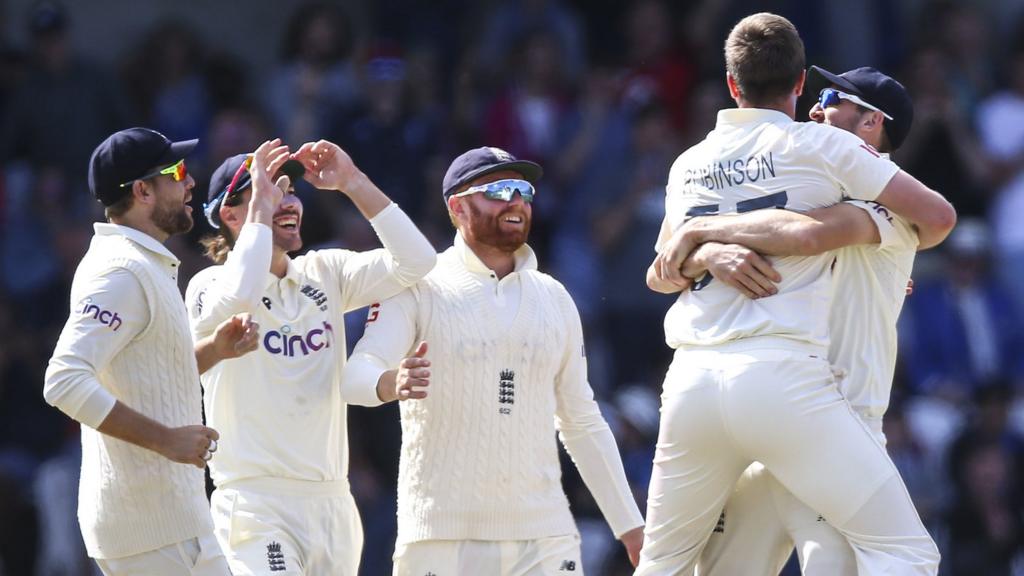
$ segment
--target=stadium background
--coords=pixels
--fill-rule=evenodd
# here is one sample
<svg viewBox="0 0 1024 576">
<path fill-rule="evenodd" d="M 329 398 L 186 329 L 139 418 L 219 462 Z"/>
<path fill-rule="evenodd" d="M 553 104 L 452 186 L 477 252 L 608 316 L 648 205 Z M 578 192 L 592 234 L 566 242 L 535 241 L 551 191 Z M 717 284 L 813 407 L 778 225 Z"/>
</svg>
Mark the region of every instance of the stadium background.
<svg viewBox="0 0 1024 576">
<path fill-rule="evenodd" d="M 584 316 L 592 382 L 615 432 L 637 500 L 643 505 L 656 431 L 659 381 L 670 355 L 661 340 L 661 317 L 669 302 L 645 289 L 643 277 L 661 219 L 664 182 L 672 159 L 713 127 L 716 109 L 731 105 L 725 90 L 721 47 L 730 25 L 747 13 L 769 9 L 791 18 L 805 39 L 808 61 L 836 72 L 871 64 L 905 82 L 916 102 L 915 127 L 896 160 L 955 204 L 961 223 L 943 248 L 920 255 L 914 289 L 901 318 L 901 357 L 886 427 L 890 450 L 927 525 L 943 549 L 945 574 L 1024 574 L 1024 393 L 1024 225 L 1024 10 L 1021 0 L 940 1 L 688 0 L 368 1 L 329 5 L 255 0 L 240 2 L 91 0 L 60 5 L 9 0 L 0 3 L 0 459 L 0 575 L 89 575 L 74 514 L 79 453 L 77 425 L 42 401 L 42 372 L 67 313 L 69 281 L 102 212 L 87 192 L 86 167 L 91 149 L 112 131 L 134 125 L 155 127 L 174 139 L 201 137 L 201 148 L 187 162 L 197 181 L 193 204 L 202 207 L 210 170 L 228 155 L 252 149 L 265 137 L 280 136 L 293 146 L 321 136 L 339 142 L 374 181 L 409 212 L 440 250 L 452 241 L 439 190 L 443 172 L 456 153 L 485 143 L 545 165 L 534 215 L 533 244 L 544 268 L 567 284 Z M 395 407 L 351 410 L 351 478 L 366 530 L 363 575 L 390 574 L 399 432 Z M 374 247 L 373 232 L 341 196 L 304 190 L 306 246 Z M 564 479 L 583 537 L 586 572 L 593 575 L 629 574 L 625 559 L 567 458 Z M 193 233 L 170 244 L 184 262 L 181 286 L 204 265 L 195 240 L 209 230 L 199 219 Z M 349 346 L 359 339 L 364 313 L 354 313 L 349 324 Z M 798 119 L 804 119 L 811 100 L 803 98 Z M 807 93 L 816 94 L 821 80 L 812 78 Z"/>
</svg>

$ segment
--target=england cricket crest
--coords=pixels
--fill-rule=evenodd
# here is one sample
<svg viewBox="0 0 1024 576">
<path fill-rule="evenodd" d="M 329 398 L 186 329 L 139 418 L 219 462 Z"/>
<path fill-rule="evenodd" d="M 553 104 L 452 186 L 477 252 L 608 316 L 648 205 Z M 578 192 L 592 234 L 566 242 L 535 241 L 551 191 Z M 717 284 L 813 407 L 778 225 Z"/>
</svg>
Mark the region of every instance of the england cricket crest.
<svg viewBox="0 0 1024 576">
<path fill-rule="evenodd" d="M 511 414 L 512 406 L 514 404 L 515 384 L 514 385 L 515 372 L 509 369 L 505 369 L 500 372 L 498 395 L 498 401 L 501 406 L 499 408 L 499 413 L 507 415 Z"/>
</svg>

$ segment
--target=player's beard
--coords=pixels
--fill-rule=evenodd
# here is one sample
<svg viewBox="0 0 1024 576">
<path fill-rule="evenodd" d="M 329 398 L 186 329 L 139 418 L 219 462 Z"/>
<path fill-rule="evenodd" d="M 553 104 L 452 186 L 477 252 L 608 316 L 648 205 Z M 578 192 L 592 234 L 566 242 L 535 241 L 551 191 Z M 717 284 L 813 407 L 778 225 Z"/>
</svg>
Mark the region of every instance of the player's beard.
<svg viewBox="0 0 1024 576">
<path fill-rule="evenodd" d="M 299 233 L 293 234 L 287 234 L 275 225 L 273 229 L 273 241 L 275 248 L 279 249 L 287 253 L 294 252 L 302 248 L 302 240 Z M 297 232 L 301 223 L 301 219 L 297 228 Z"/>
<path fill-rule="evenodd" d="M 525 211 L 511 206 L 494 215 L 487 215 L 472 204 L 468 202 L 468 209 L 471 217 L 469 225 L 469 233 L 474 240 L 484 245 L 488 245 L 508 253 L 514 252 L 524 245 L 527 241 L 531 225 L 531 215 Z M 522 225 L 515 230 L 503 230 L 501 219 L 511 215 L 519 215 L 523 220 Z"/>
<path fill-rule="evenodd" d="M 152 220 L 155 226 L 169 235 L 181 234 L 189 232 L 193 226 L 193 219 L 189 209 L 183 201 L 167 199 L 169 200 L 158 200 L 153 210 L 152 216 Z"/>
</svg>

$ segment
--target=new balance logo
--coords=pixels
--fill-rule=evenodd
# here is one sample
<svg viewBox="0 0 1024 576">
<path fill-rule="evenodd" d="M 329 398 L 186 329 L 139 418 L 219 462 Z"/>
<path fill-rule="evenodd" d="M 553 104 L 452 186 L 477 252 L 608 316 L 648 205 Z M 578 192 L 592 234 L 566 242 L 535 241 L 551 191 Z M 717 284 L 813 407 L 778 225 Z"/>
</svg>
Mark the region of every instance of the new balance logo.
<svg viewBox="0 0 1024 576">
<path fill-rule="evenodd" d="M 559 571 L 576 571 L 576 562 L 572 560 L 563 560 L 559 569 Z"/>
<path fill-rule="evenodd" d="M 268 567 L 271 572 L 282 571 L 286 570 L 286 566 L 283 552 L 281 550 L 281 545 L 276 542 L 270 542 L 267 546 Z"/>
<path fill-rule="evenodd" d="M 514 404 L 514 396 L 515 392 L 514 381 L 515 374 L 513 370 L 505 369 L 500 372 L 499 387 L 499 393 L 498 400 L 500 404 Z M 511 408 L 500 408 L 499 412 L 503 414 L 510 414 Z"/>
<path fill-rule="evenodd" d="M 724 533 L 725 529 L 725 514 L 724 510 L 723 510 L 713 530 L 714 533 Z"/>
</svg>

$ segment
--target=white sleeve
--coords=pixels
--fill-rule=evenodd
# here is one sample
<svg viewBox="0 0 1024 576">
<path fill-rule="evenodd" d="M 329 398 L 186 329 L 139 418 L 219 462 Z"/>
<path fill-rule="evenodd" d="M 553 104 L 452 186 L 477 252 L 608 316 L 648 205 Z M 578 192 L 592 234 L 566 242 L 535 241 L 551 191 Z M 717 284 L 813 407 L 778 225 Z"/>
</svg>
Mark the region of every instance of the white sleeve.
<svg viewBox="0 0 1024 576">
<path fill-rule="evenodd" d="M 643 524 L 643 519 L 628 484 L 616 442 L 595 400 L 587 378 L 586 360 L 582 334 L 582 328 L 577 309 L 569 296 L 565 293 L 562 308 L 570 333 L 564 352 L 563 363 L 556 382 L 556 410 L 555 423 L 562 441 L 585 483 L 592 494 L 616 537 Z"/>
<path fill-rule="evenodd" d="M 878 251 L 903 250 L 916 250 L 919 243 L 917 235 L 907 221 L 877 202 L 852 200 L 846 202 L 863 210 L 871 217 L 879 232 L 880 240 Z"/>
<path fill-rule="evenodd" d="M 408 355 L 415 345 L 416 332 L 417 300 L 413 289 L 408 289 L 380 303 L 374 303 L 369 309 L 366 326 L 362 337 L 353 350 L 344 370 L 341 383 L 341 396 L 346 403 L 367 406 L 378 406 L 382 403 L 377 394 L 377 383 L 382 373 L 397 368 L 401 360 Z"/>
<path fill-rule="evenodd" d="M 223 321 L 237 313 L 250 312 L 258 305 L 264 290 L 267 275 L 270 271 L 273 249 L 272 230 L 267 225 L 256 223 L 246 223 L 241 229 L 238 237 L 224 264 L 217 270 L 216 279 L 202 284 L 192 281 L 186 291 L 186 306 L 189 312 L 190 325 L 195 340 L 208 335 Z"/>
<path fill-rule="evenodd" d="M 320 253 L 325 263 L 332 268 L 339 279 L 345 311 L 357 309 L 393 296 L 405 288 L 414 284 L 433 269 L 437 256 L 433 247 L 408 217 L 396 204 L 392 203 L 369 221 L 385 248 L 358 253 L 341 250 L 325 250 Z"/>
<path fill-rule="evenodd" d="M 62 331 L 46 370 L 43 395 L 46 401 L 76 420 L 95 429 L 103 422 L 116 403 L 116 398 L 99 383 L 97 375 L 105 370 L 114 356 L 149 326 L 151 317 L 145 293 L 138 279 L 127 269 L 113 268 L 88 280 L 75 290 L 69 317 Z"/>
<path fill-rule="evenodd" d="M 841 186 L 844 196 L 860 200 L 875 200 L 889 182 L 900 170 L 898 166 L 853 134 L 830 126 L 820 126 L 819 129 L 826 129 L 819 153 L 831 175 Z"/>
</svg>

